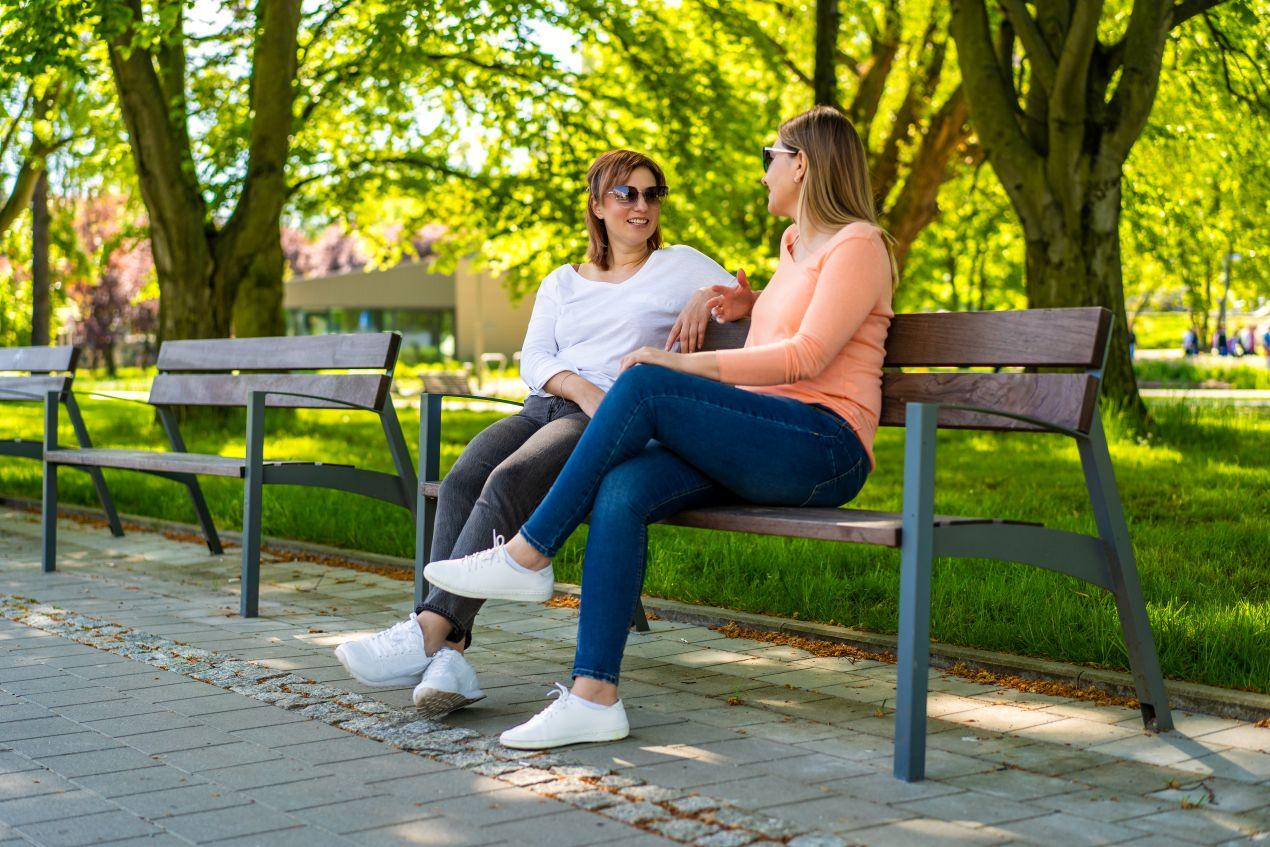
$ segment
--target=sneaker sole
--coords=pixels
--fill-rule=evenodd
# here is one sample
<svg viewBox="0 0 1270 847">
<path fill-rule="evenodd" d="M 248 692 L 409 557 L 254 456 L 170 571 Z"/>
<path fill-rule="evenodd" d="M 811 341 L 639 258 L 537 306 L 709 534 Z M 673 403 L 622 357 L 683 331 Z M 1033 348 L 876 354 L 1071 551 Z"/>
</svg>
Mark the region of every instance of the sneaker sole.
<svg viewBox="0 0 1270 847">
<path fill-rule="evenodd" d="M 510 742 L 500 739 L 500 743 L 505 747 L 512 749 L 532 750 L 547 749 L 583 743 L 611 742 L 623 739 L 629 736 L 629 728 L 622 730 L 613 730 L 569 737 L 565 739 L 515 742 Z"/>
<path fill-rule="evenodd" d="M 381 681 L 368 679 L 359 674 L 348 662 L 340 646 L 334 650 L 336 658 L 347 672 L 361 683 L 374 687 L 399 687 L 418 684 L 422 676 L 422 671 L 418 675 L 406 677 L 399 677 Z"/>
<path fill-rule="evenodd" d="M 439 577 L 434 573 L 430 573 L 429 569 L 425 566 L 424 575 L 425 579 L 430 585 L 455 595 L 472 599 L 501 600 L 527 602 L 544 602 L 552 597 L 554 593 L 554 584 L 544 592 L 540 591 L 535 592 L 527 591 L 508 591 L 488 592 L 479 597 L 470 593 L 466 589 L 449 582 L 444 576 Z"/>
<path fill-rule="evenodd" d="M 414 699 L 414 703 L 422 717 L 432 719 L 443 717 L 457 710 L 478 702 L 486 697 L 483 693 L 475 697 L 468 697 L 460 693 L 435 690 L 430 694 Z"/>
</svg>

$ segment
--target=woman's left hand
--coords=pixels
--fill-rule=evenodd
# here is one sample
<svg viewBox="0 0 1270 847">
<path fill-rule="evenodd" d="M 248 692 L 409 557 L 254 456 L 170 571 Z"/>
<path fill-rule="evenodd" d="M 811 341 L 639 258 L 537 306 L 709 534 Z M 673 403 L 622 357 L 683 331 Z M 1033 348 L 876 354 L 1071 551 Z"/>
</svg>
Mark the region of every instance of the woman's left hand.
<svg viewBox="0 0 1270 847">
<path fill-rule="evenodd" d="M 621 371 L 623 372 L 638 364 L 651 364 L 658 365 L 675 370 L 682 370 L 679 364 L 684 357 L 680 354 L 668 352 L 651 346 L 644 346 L 624 356 L 620 364 Z"/>
<path fill-rule="evenodd" d="M 704 345 L 706 330 L 712 318 L 708 303 L 717 296 L 711 287 L 704 287 L 694 293 L 679 315 L 668 336 L 664 349 L 669 351 L 677 341 L 682 353 L 691 353 L 700 349 Z"/>
</svg>

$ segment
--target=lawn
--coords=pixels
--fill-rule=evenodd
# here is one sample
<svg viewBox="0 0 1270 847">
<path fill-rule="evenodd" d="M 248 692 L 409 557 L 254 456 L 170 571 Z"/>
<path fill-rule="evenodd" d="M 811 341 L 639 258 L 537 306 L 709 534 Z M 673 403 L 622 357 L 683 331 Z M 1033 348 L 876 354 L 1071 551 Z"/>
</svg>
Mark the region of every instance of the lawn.
<svg viewBox="0 0 1270 847">
<path fill-rule="evenodd" d="M 1164 672 L 1170 677 L 1270 693 L 1270 454 L 1270 408 L 1170 402 L 1152 404 L 1158 427 L 1149 442 L 1122 436 L 1112 420 L 1112 449 Z M 651 595 L 894 633 L 897 613 L 898 553 L 887 549 L 654 527 L 646 590 Z M 1111 597 L 1072 578 L 1020 565 L 964 560 L 938 562 L 934 578 L 932 635 L 940 641 L 1120 669 L 1127 665 Z M 1074 445 L 1058 436 L 940 433 L 936 507 L 941 512 L 1042 520 L 1053 527 L 1094 531 Z M 413 529 L 407 513 L 378 502 L 333 492 L 273 487 L 264 496 L 265 533 L 399 556 L 412 555 Z M 371 416 L 338 411 L 272 414 L 266 456 L 350 461 L 387 470 L 391 466 L 378 422 Z M 152 447 L 165 443 L 149 409 L 141 405 L 81 398 L 85 416 L 97 445 Z M 181 486 L 145 475 L 106 471 L 120 511 L 191 522 L 194 515 Z M 877 438 L 878 467 L 856 506 L 898 511 L 901 493 L 902 432 L 888 428 Z M 242 455 L 242 416 L 216 427 L 187 427 L 186 439 L 192 451 Z M 451 410 L 444 419 L 443 468 L 479 430 L 497 417 L 494 413 Z M 208 477 L 204 489 L 219 526 L 238 528 L 241 517 L 241 483 Z M 34 462 L 0 458 L 0 493 L 37 498 L 41 467 Z M 38 437 L 39 410 L 33 406 L 8 405 L 4 436 Z M 67 469 L 60 474 L 64 503 L 95 504 L 88 476 Z M 557 559 L 558 579 L 578 582 L 585 528 L 581 529 Z M 403 410 L 403 425 L 413 442 L 418 413 Z"/>
</svg>

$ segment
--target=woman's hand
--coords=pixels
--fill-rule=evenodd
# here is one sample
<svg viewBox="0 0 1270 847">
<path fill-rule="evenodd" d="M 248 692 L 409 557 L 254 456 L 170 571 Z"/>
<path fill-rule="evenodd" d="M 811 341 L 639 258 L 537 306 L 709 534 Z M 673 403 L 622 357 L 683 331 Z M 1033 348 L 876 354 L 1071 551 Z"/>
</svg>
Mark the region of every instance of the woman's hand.
<svg viewBox="0 0 1270 847">
<path fill-rule="evenodd" d="M 620 371 L 624 372 L 637 364 L 649 364 L 660 365 L 675 370 L 684 370 L 678 365 L 686 357 L 681 354 L 669 352 L 650 346 L 644 346 L 624 356 L 620 364 Z"/>
<path fill-rule="evenodd" d="M 680 313 L 667 338 L 664 348 L 668 352 L 677 341 L 680 345 L 680 352 L 689 353 L 699 350 L 703 346 L 707 327 L 712 315 L 707 303 L 715 297 L 715 286 L 698 289 L 689 300 Z"/>
<path fill-rule="evenodd" d="M 715 320 L 721 323 L 734 321 L 749 315 L 758 294 L 751 289 L 745 273 L 742 268 L 737 274 L 737 284 L 734 286 L 712 285 L 713 296 L 705 303 Z"/>
</svg>

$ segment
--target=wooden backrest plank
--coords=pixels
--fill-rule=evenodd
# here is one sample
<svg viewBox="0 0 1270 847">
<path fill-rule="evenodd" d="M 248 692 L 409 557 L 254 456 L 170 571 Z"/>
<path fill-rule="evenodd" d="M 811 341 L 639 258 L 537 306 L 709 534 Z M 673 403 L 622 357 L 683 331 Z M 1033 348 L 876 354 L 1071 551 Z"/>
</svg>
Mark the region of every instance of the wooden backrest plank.
<svg viewBox="0 0 1270 847">
<path fill-rule="evenodd" d="M 182 405 L 236 407 L 246 406 L 251 391 L 272 390 L 316 396 L 330 400 L 320 400 L 283 396 L 270 396 L 267 402 L 270 407 L 329 409 L 349 408 L 337 400 L 381 410 L 387 398 L 390 379 L 384 374 L 349 374 L 337 375 L 315 374 L 177 374 L 161 373 L 153 379 L 149 402 L 158 405 Z"/>
<path fill-rule="evenodd" d="M 740 348 L 744 346 L 750 325 L 749 318 L 721 324 L 711 320 L 707 326 L 706 335 L 702 350 L 709 351 Z"/>
<path fill-rule="evenodd" d="M 244 371 L 270 371 L 344 369 L 389 369 L 395 364 L 400 344 L 400 335 L 392 332 L 263 338 L 183 340 L 165 342 L 160 349 L 157 366 L 160 371 L 208 372 L 237 370 Z"/>
<path fill-rule="evenodd" d="M 0 402 L 22 402 L 43 401 L 48 391 L 55 391 L 64 396 L 71 384 L 73 378 L 69 376 L 40 375 L 16 377 L 0 377 Z"/>
<path fill-rule="evenodd" d="M 18 347 L 0 348 L 0 372 L 18 371 L 35 373 L 72 372 L 76 369 L 79 353 L 78 348 L 71 346 L 59 346 L 57 347 Z"/>
<path fill-rule="evenodd" d="M 893 319 L 887 336 L 885 365 L 899 367 L 990 367 L 1031 366 L 1100 368 L 1111 325 L 1111 313 L 1106 309 L 1092 307 L 1015 311 L 915 314 L 898 315 Z"/>
<path fill-rule="evenodd" d="M 910 402 L 924 402 L 969 405 L 1033 417 L 1070 429 L 1088 432 L 1096 406 L 1100 380 L 1085 374 L 1022 374 L 946 373 L 883 373 L 883 403 L 880 424 L 884 426 L 902 426 L 905 422 L 905 405 Z M 938 426 L 948 428 L 1017 431 L 1045 431 L 1040 427 L 1018 420 L 953 409 L 940 409 Z"/>
</svg>

